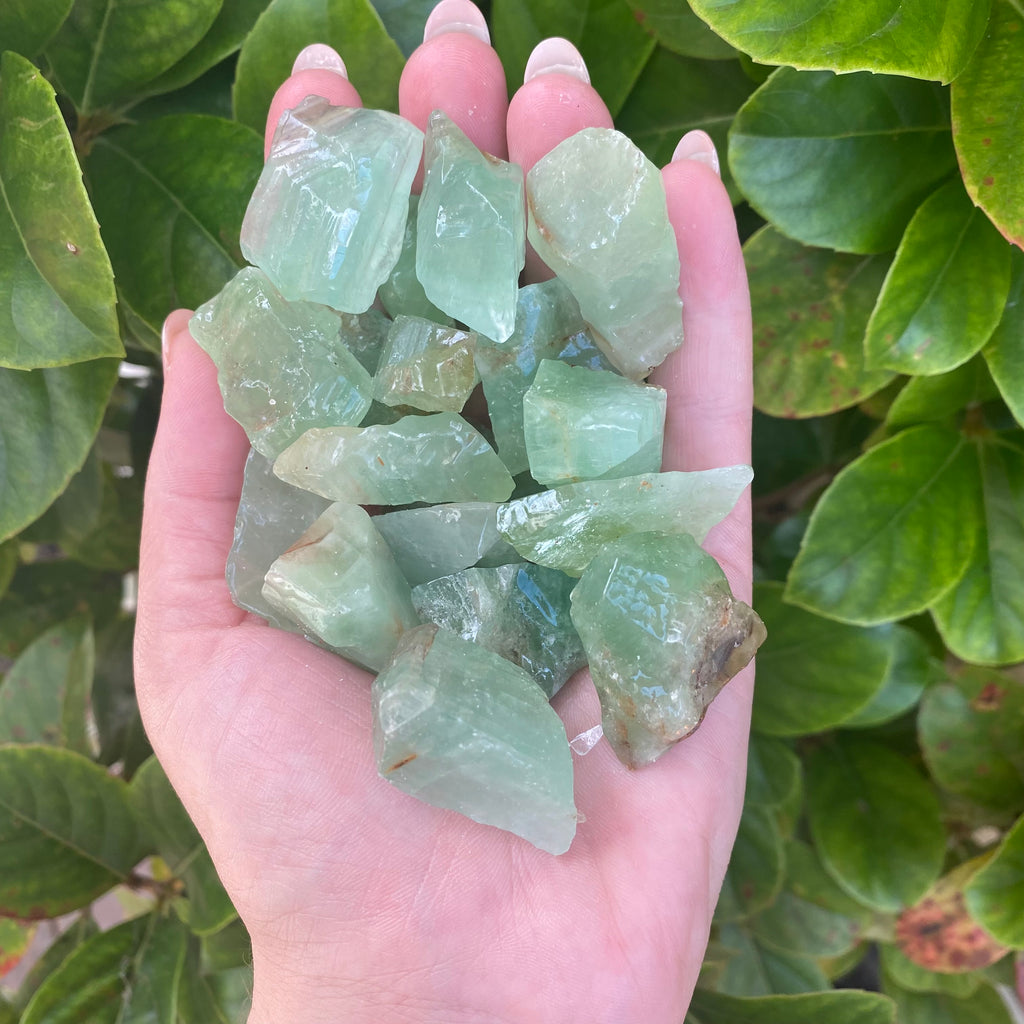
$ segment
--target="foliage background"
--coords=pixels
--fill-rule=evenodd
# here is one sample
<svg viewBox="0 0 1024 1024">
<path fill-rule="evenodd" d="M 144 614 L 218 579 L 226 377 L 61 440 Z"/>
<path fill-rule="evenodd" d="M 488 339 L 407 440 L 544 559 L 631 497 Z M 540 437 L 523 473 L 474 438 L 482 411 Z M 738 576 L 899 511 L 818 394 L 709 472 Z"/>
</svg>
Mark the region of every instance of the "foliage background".
<svg viewBox="0 0 1024 1024">
<path fill-rule="evenodd" d="M 1013 0 L 618 0 L 495 0 L 485 8 L 511 83 L 519 80 L 531 47 L 546 35 L 565 35 L 579 46 L 620 128 L 662 164 L 686 129 L 704 127 L 729 159 L 724 171 L 745 238 L 755 317 L 756 602 L 772 636 L 759 661 L 746 808 L 689 1024 L 837 1022 L 923 1024 L 1003 1024 L 1012 1020 L 1004 1002 L 1024 940 L 1024 264 L 1024 5 Z M 341 52 L 368 105 L 394 108 L 402 62 L 418 41 L 431 0 L 164 0 L 127 6 L 111 0 L 5 0 L 0 18 L 0 256 L 0 900 L 0 975 L 20 960 L 40 920 L 61 917 L 67 929 L 15 990 L 0 988 L 0 1022 L 233 1021 L 244 1015 L 250 975 L 246 937 L 201 842 L 145 742 L 134 701 L 131 664 L 133 592 L 142 480 L 160 402 L 159 325 L 169 309 L 207 300 L 242 263 L 236 240 L 245 205 L 260 168 L 262 123 L 269 98 L 302 45 L 325 40 Z M 131 893 L 127 922 L 101 932 L 89 907 L 106 892 Z"/>
</svg>

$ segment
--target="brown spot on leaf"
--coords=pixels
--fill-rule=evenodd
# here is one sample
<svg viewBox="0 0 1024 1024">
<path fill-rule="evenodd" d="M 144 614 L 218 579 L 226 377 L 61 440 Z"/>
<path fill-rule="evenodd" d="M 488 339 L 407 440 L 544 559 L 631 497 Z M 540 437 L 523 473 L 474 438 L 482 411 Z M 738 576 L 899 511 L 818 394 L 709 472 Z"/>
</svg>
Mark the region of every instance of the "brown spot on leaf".
<svg viewBox="0 0 1024 1024">
<path fill-rule="evenodd" d="M 992 142 L 991 138 L 983 138 L 981 143 L 985 146 L 990 146 Z"/>
<path fill-rule="evenodd" d="M 991 176 L 986 176 L 983 180 L 983 186 L 992 186 L 994 183 L 994 178 Z"/>
<path fill-rule="evenodd" d="M 1001 707 L 1006 694 L 1006 688 L 1000 686 L 994 682 L 990 682 L 983 687 L 971 702 L 972 709 L 979 712 L 989 712 L 997 710 Z"/>
</svg>

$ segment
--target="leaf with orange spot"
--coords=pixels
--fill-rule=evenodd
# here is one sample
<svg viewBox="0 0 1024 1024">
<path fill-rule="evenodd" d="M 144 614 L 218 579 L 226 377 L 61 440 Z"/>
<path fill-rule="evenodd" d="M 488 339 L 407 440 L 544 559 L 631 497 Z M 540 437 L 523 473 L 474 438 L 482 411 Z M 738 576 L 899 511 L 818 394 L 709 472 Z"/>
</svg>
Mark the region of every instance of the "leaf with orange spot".
<svg viewBox="0 0 1024 1024">
<path fill-rule="evenodd" d="M 0 979 L 14 968 L 21 960 L 27 951 L 37 927 L 35 923 L 25 922 L 11 918 L 0 918 Z"/>
</svg>

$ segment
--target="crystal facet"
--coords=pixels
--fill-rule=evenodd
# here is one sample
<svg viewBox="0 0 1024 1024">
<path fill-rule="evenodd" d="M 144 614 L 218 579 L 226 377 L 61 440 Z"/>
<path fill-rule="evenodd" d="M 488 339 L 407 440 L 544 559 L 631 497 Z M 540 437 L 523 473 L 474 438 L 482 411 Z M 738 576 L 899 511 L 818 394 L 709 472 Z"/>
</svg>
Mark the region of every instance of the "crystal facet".
<svg viewBox="0 0 1024 1024">
<path fill-rule="evenodd" d="M 392 424 L 308 431 L 277 458 L 273 471 L 283 480 L 338 501 L 379 505 L 399 505 L 417 502 L 474 501 L 503 501 L 513 492 L 513 480 L 485 439 L 462 418 L 451 412 L 424 416 L 406 416 Z"/>
<path fill-rule="evenodd" d="M 410 191 L 422 150 L 423 134 L 406 119 L 384 111 L 332 106 L 322 97 L 310 96 L 282 116 L 275 133 L 271 151 L 244 218 L 241 233 L 242 252 L 249 261 L 261 267 L 286 297 L 320 302 L 343 312 L 362 313 L 373 303 L 378 287 L 386 281 L 400 254 Z"/>
<path fill-rule="evenodd" d="M 481 153 L 442 111 L 433 111 L 429 121 L 424 154 L 425 177 L 417 217 L 416 273 L 429 299 L 443 311 L 478 332 L 501 342 L 508 338 L 514 328 L 518 279 L 525 262 L 525 222 L 523 173 L 519 166 Z"/>
<path fill-rule="evenodd" d="M 262 595 L 276 610 L 292 619 L 342 655 L 376 672 L 388 660 L 402 632 L 419 623 L 411 601 L 411 590 L 367 513 L 357 505 L 338 503 L 330 506 L 286 553 L 276 560 L 267 573 Z"/>
<path fill-rule="evenodd" d="M 376 373 L 382 351 L 392 322 L 378 310 L 371 309 L 361 314 L 339 314 L 341 321 L 341 341 L 371 376 Z"/>
<path fill-rule="evenodd" d="M 591 674 L 601 702 L 603 730 L 618 756 L 629 768 L 648 764 L 698 727 L 709 705 L 725 684 L 748 663 L 767 635 L 762 621 L 749 606 L 734 599 L 722 569 L 690 536 L 640 532 L 608 545 L 590 564 L 572 593 L 572 616 L 587 651 Z"/>
<path fill-rule="evenodd" d="M 565 729 L 542 691 L 525 671 L 490 651 L 426 624 L 404 634 L 388 666 L 380 672 L 372 687 L 375 757 L 380 775 L 402 791 L 441 808 L 455 810 L 480 823 L 511 831 L 552 855 L 567 851 L 575 834 L 577 815 L 573 798 L 573 768 Z"/>
<path fill-rule="evenodd" d="M 642 378 L 682 343 L 681 301 L 678 296 L 680 266 L 675 234 L 668 217 L 665 192 L 659 169 L 624 135 L 609 128 L 587 128 L 566 139 L 535 164 L 527 176 L 530 242 L 544 261 L 575 294 L 584 317 L 617 367 L 628 376 Z"/>
<path fill-rule="evenodd" d="M 304 301 L 288 302 L 258 268 L 248 267 L 240 271 L 214 298 L 200 307 L 189 322 L 192 334 L 217 365 L 219 383 L 226 411 L 243 426 L 253 447 L 271 459 L 312 426 L 358 425 L 370 406 L 372 383 L 368 373 L 353 354 L 341 343 L 342 317 L 327 307 Z"/>
</svg>

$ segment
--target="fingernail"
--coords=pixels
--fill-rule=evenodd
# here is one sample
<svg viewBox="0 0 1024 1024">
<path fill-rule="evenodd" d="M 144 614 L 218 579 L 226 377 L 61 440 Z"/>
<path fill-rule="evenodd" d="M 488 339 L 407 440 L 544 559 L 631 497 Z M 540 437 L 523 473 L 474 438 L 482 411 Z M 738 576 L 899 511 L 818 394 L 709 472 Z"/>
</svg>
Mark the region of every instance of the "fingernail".
<svg viewBox="0 0 1024 1024">
<path fill-rule="evenodd" d="M 469 0 L 441 0 L 428 17 L 425 25 L 423 38 L 425 42 L 448 32 L 462 32 L 473 36 L 486 44 L 490 45 L 490 36 L 485 17 L 476 5 Z"/>
<path fill-rule="evenodd" d="M 169 366 L 171 359 L 173 345 L 172 344 L 173 334 L 169 328 L 169 323 L 170 317 L 167 317 L 163 323 L 161 331 L 161 342 L 162 362 L 165 369 Z"/>
<path fill-rule="evenodd" d="M 305 70 L 318 69 L 329 70 L 339 74 L 344 78 L 348 78 L 346 65 L 340 55 L 328 45 L 320 43 L 315 43 L 304 48 L 297 56 L 292 67 L 292 74 Z"/>
<path fill-rule="evenodd" d="M 552 37 L 543 40 L 534 48 L 528 60 L 524 74 L 524 85 L 541 74 L 554 73 L 566 74 L 590 85 L 590 77 L 585 61 L 577 49 L 569 40 L 559 37 Z"/>
<path fill-rule="evenodd" d="M 720 161 L 714 144 L 707 132 L 697 129 L 685 134 L 675 148 L 672 158 L 672 162 L 687 159 L 702 163 L 712 168 L 720 176 Z"/>
</svg>

